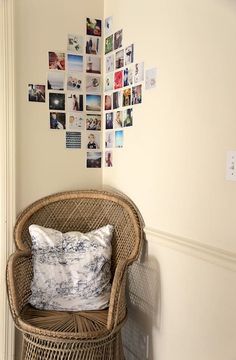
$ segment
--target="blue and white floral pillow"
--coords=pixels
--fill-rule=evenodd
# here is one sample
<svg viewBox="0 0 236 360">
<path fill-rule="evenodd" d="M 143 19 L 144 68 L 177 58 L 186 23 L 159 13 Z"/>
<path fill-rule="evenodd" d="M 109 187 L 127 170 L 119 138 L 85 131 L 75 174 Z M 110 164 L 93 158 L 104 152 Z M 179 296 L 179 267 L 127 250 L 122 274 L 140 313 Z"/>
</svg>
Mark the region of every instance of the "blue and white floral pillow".
<svg viewBox="0 0 236 360">
<path fill-rule="evenodd" d="M 66 311 L 78 311 L 103 309 L 108 307 L 111 287 L 111 274 L 110 270 L 112 249 L 111 242 L 113 231 L 113 225 L 107 225 L 99 229 L 84 234 L 79 232 L 68 232 L 63 234 L 59 231 L 36 225 L 30 225 L 29 230 L 32 240 L 33 272 L 33 278 L 31 286 L 32 293 L 29 300 L 30 304 L 39 309 Z"/>
</svg>

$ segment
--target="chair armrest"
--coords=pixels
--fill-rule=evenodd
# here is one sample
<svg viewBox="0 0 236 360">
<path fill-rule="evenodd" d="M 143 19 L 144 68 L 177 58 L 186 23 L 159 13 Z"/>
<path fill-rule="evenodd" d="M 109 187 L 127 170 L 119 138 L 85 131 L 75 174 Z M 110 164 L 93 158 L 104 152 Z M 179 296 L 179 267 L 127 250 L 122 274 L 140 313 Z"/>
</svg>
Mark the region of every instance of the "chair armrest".
<svg viewBox="0 0 236 360">
<path fill-rule="evenodd" d="M 32 277 L 32 261 L 30 249 L 25 251 L 17 251 L 11 255 L 8 261 L 7 268 L 7 287 L 9 303 L 12 315 L 15 322 L 17 322 L 17 319 L 23 308 L 26 304 L 28 300 L 31 293 L 30 289 Z"/>
<path fill-rule="evenodd" d="M 126 285 L 127 271 L 128 261 L 123 259 L 118 262 L 116 269 L 114 277 L 111 290 L 110 304 L 109 305 L 107 325 L 108 330 L 112 330 L 125 318 L 127 310 L 126 307 L 126 300 L 125 291 Z"/>
</svg>

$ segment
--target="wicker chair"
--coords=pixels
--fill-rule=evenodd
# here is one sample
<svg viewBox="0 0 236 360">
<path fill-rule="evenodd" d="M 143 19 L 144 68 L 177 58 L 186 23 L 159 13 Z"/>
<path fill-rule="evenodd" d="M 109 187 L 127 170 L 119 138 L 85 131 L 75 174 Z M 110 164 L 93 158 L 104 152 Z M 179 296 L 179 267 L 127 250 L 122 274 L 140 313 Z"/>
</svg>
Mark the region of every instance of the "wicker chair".
<svg viewBox="0 0 236 360">
<path fill-rule="evenodd" d="M 23 334 L 22 360 L 63 360 L 105 360 L 124 359 L 121 337 L 121 328 L 126 318 L 127 309 L 126 308 L 125 291 L 127 267 L 139 256 L 143 240 L 143 223 L 140 213 L 130 199 L 120 194 L 111 192 L 91 190 L 87 191 L 76 191 L 60 193 L 46 197 L 34 203 L 22 212 L 15 225 L 14 235 L 17 251 L 10 257 L 7 268 L 7 282 L 9 302 L 13 318 L 16 326 Z M 112 287 L 109 308 L 104 310 L 97 311 L 69 312 L 38 310 L 28 304 L 32 274 L 31 249 L 31 240 L 28 229 L 31 223 L 56 229 L 62 232 L 73 231 L 87 232 L 108 224 L 114 225 L 114 234 L 112 242 Z"/>
</svg>

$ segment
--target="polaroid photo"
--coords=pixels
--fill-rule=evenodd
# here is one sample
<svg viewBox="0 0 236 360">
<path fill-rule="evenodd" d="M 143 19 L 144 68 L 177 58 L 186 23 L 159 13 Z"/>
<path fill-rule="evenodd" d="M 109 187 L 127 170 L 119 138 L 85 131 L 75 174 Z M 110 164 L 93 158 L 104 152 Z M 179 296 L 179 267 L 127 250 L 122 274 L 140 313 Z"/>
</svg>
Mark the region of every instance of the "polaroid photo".
<svg viewBox="0 0 236 360">
<path fill-rule="evenodd" d="M 133 109 L 131 108 L 127 108 L 129 109 L 124 110 L 123 117 L 123 127 L 129 127 L 133 125 Z"/>
<path fill-rule="evenodd" d="M 87 168 L 101 168 L 102 164 L 102 152 L 98 152 L 90 151 L 88 152 L 87 153 Z"/>
<path fill-rule="evenodd" d="M 83 72 L 83 56 L 79 55 L 71 54 L 67 54 L 67 58 L 68 70 L 70 72 Z"/>
<path fill-rule="evenodd" d="M 50 129 L 64 130 L 66 127 L 66 113 L 58 112 L 50 112 Z"/>
<path fill-rule="evenodd" d="M 49 93 L 49 109 L 52 110 L 65 110 L 65 94 L 57 93 Z"/>
<path fill-rule="evenodd" d="M 45 103 L 45 85 L 40 85 L 28 84 L 28 101 L 33 102 L 40 102 Z"/>
<path fill-rule="evenodd" d="M 107 75 L 106 73 L 105 80 L 105 91 L 108 91 L 113 90 L 114 83 L 113 78 L 113 73 L 108 73 Z"/>
<path fill-rule="evenodd" d="M 123 106 L 130 106 L 131 104 L 131 88 L 126 88 L 128 89 L 124 89 L 123 92 Z"/>
<path fill-rule="evenodd" d="M 102 78 L 100 76 L 96 75 L 87 75 L 86 78 L 86 92 L 89 93 L 100 93 L 102 89 Z"/>
<path fill-rule="evenodd" d="M 113 125 L 115 129 L 122 128 L 123 126 L 123 112 L 121 111 L 118 111 L 114 112 L 114 114 Z"/>
<path fill-rule="evenodd" d="M 134 75 L 134 83 L 142 82 L 144 79 L 144 62 L 140 63 L 135 64 Z"/>
<path fill-rule="evenodd" d="M 117 91 L 113 93 L 113 109 L 117 109 L 117 108 L 121 107 L 121 95 L 120 91 Z"/>
<path fill-rule="evenodd" d="M 55 71 L 51 71 L 48 73 L 47 84 L 48 90 L 51 90 L 64 91 L 64 90 L 65 72 Z"/>
<path fill-rule="evenodd" d="M 110 72 L 114 71 L 114 54 L 112 54 L 107 56 L 106 57 L 106 73 L 110 73 Z"/>
<path fill-rule="evenodd" d="M 114 89 L 119 89 L 123 87 L 123 71 L 121 70 L 114 73 Z"/>
<path fill-rule="evenodd" d="M 102 20 L 98 19 L 87 18 L 86 24 L 87 30 L 87 35 L 97 36 L 101 37 L 102 33 Z"/>
<path fill-rule="evenodd" d="M 113 131 L 106 131 L 105 134 L 105 148 L 111 148 L 113 147 L 114 139 L 114 135 Z"/>
<path fill-rule="evenodd" d="M 108 35 L 112 32 L 113 18 L 111 15 L 109 18 L 108 16 L 105 20 L 105 35 Z"/>
<path fill-rule="evenodd" d="M 113 165 L 113 155 L 112 151 L 105 151 L 105 167 L 112 167 Z"/>
<path fill-rule="evenodd" d="M 146 70 L 145 83 L 145 88 L 148 90 L 156 87 L 157 81 L 157 68 L 151 68 L 153 69 L 148 69 Z"/>
<path fill-rule="evenodd" d="M 67 110 L 70 112 L 79 112 L 83 111 L 83 95 L 81 95 L 76 92 L 68 92 L 67 95 Z"/>
<path fill-rule="evenodd" d="M 117 52 L 116 51 L 115 58 L 116 69 L 122 68 L 124 65 L 124 50 L 121 50 Z"/>
<path fill-rule="evenodd" d="M 48 52 L 49 65 L 49 69 L 58 70 L 65 70 L 65 53 L 61 52 L 55 52 L 49 51 L 51 52 Z"/>
<path fill-rule="evenodd" d="M 112 51 L 113 51 L 113 35 L 111 35 L 105 39 L 105 54 L 107 54 Z"/>
<path fill-rule="evenodd" d="M 121 30 L 117 31 L 114 35 L 114 50 L 115 50 L 122 47 L 123 37 L 123 30 Z"/>
<path fill-rule="evenodd" d="M 68 132 L 67 130 L 66 135 L 66 148 L 69 149 L 81 149 L 81 132 Z"/>
<path fill-rule="evenodd" d="M 132 88 L 132 105 L 138 104 L 142 103 L 142 85 L 137 85 Z"/>
<path fill-rule="evenodd" d="M 92 95 L 86 95 L 86 111 L 101 111 L 101 95 L 94 95 L 90 94 Z"/>
<path fill-rule="evenodd" d="M 69 116 L 66 128 L 68 130 L 75 130 L 73 131 L 80 130 L 84 130 L 85 126 L 84 115 L 79 113 L 69 113 Z"/>
<path fill-rule="evenodd" d="M 81 73 L 72 72 L 68 72 L 67 77 L 67 90 L 83 91 L 83 74 Z"/>
<path fill-rule="evenodd" d="M 100 149 L 100 138 L 101 136 L 99 132 L 88 131 L 86 134 L 87 135 L 86 146 L 87 149 Z"/>
<path fill-rule="evenodd" d="M 122 130 L 117 130 L 119 131 L 115 131 L 115 147 L 118 148 L 123 148 L 124 140 L 124 131 Z"/>
<path fill-rule="evenodd" d="M 68 34 L 67 50 L 69 53 L 82 54 L 83 54 L 84 42 L 83 36 L 81 36 L 74 34 Z"/>
<path fill-rule="evenodd" d="M 124 71 L 124 77 L 123 75 L 124 82 L 123 86 L 125 87 L 128 86 L 133 85 L 134 80 L 133 79 L 134 75 L 133 72 L 133 68 L 125 68 Z"/>
<path fill-rule="evenodd" d="M 104 110 L 111 110 L 112 108 L 112 95 L 105 95 L 104 108 Z"/>
<path fill-rule="evenodd" d="M 87 56 L 86 59 L 86 72 L 88 73 L 97 74 L 101 74 L 101 58 L 97 56 Z"/>
<path fill-rule="evenodd" d="M 91 36 L 87 36 L 86 41 L 86 54 L 98 55 L 101 54 L 101 39 L 97 37 Z"/>
<path fill-rule="evenodd" d="M 87 114 L 86 117 L 86 130 L 90 130 L 99 131 L 101 130 L 101 115 L 99 114 Z"/>
<path fill-rule="evenodd" d="M 110 113 L 106 113 L 105 116 L 105 129 L 108 130 L 113 129 L 113 112 L 108 112 Z"/>
<path fill-rule="evenodd" d="M 134 62 L 134 44 L 131 44 L 131 45 L 125 48 L 125 65 L 128 65 Z"/>
</svg>

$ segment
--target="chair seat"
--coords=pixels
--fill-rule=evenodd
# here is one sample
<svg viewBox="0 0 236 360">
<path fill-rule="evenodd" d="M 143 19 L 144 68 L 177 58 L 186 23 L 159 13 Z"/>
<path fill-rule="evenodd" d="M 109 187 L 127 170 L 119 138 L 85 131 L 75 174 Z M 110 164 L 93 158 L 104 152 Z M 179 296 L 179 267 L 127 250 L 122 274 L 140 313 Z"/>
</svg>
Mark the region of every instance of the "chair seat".
<svg viewBox="0 0 236 360">
<path fill-rule="evenodd" d="M 74 312 L 62 311 L 40 310 L 33 307 L 28 303 L 23 309 L 20 315 L 19 323 L 20 327 L 28 333 L 44 335 L 46 337 L 52 337 L 63 338 L 65 337 L 73 339 L 92 339 L 105 336 L 109 333 L 106 326 L 107 325 L 108 309 L 92 311 L 86 311 Z"/>
</svg>

